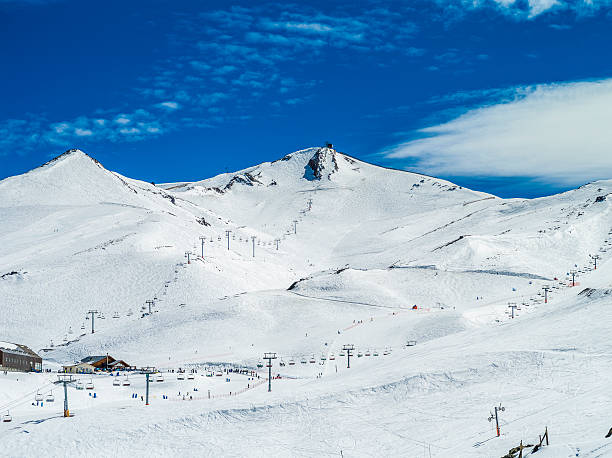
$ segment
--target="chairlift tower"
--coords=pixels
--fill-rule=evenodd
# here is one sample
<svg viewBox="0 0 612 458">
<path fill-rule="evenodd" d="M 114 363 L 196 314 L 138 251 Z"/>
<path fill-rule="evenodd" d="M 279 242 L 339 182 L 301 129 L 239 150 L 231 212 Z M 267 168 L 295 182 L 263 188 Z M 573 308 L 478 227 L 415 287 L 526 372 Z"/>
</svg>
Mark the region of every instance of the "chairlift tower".
<svg viewBox="0 0 612 458">
<path fill-rule="evenodd" d="M 204 245 L 206 238 L 206 236 L 200 236 L 199 238 L 201 242 L 201 254 L 202 260 L 204 257 Z"/>
<path fill-rule="evenodd" d="M 509 302 L 508 305 L 512 312 L 511 313 L 511 318 L 514 319 L 515 317 L 515 308 L 516 310 L 518 306 L 513 302 Z"/>
<path fill-rule="evenodd" d="M 598 255 L 590 255 L 594 263 L 594 268 L 596 271 L 597 267 L 597 260 L 601 257 Z"/>
<path fill-rule="evenodd" d="M 280 239 L 275 239 L 276 248 L 277 252 L 279 248 Z"/>
<path fill-rule="evenodd" d="M 268 382 L 268 392 L 271 392 L 271 375 L 272 361 L 273 359 L 277 359 L 277 357 L 276 353 L 264 353 L 264 359 L 268 360 L 267 366 L 268 368 L 269 373 Z"/>
<path fill-rule="evenodd" d="M 230 230 L 226 230 L 227 244 L 227 249 L 230 250 L 230 234 L 233 232 Z"/>
<path fill-rule="evenodd" d="M 149 313 L 150 316 L 152 313 L 152 306 L 154 305 L 154 301 L 152 300 L 148 300 L 144 302 L 148 305 Z"/>
<path fill-rule="evenodd" d="M 149 368 L 145 368 L 144 374 L 145 372 L 146 384 L 145 405 L 149 406 L 149 391 L 150 375 L 154 373 L 155 371 L 153 367 L 153 369 Z"/>
<path fill-rule="evenodd" d="M 545 305 L 548 301 L 548 291 L 551 289 L 550 286 L 546 285 L 542 288 L 544 291 L 544 293 Z"/>
<path fill-rule="evenodd" d="M 342 349 L 346 352 L 347 358 L 347 368 L 350 368 L 350 361 L 351 353 L 354 349 L 354 345 L 352 344 L 345 344 Z"/>
<path fill-rule="evenodd" d="M 188 264 L 190 264 L 190 257 L 192 253 L 190 251 L 186 251 L 185 254 L 186 259 L 187 257 Z"/>
<path fill-rule="evenodd" d="M 252 242 L 252 257 L 255 257 L 255 244 L 256 236 L 251 236 Z"/>
<path fill-rule="evenodd" d="M 495 414 L 491 413 L 488 419 L 489 423 L 490 422 L 494 419 L 495 419 L 496 425 L 496 433 L 497 437 L 500 437 L 500 429 L 499 425 L 498 412 L 501 411 L 501 412 L 505 411 L 505 407 L 503 407 L 500 402 L 499 406 L 495 406 L 494 409 Z"/>
<path fill-rule="evenodd" d="M 63 384 L 64 392 L 64 412 L 63 417 L 70 417 L 68 401 L 68 396 L 67 385 L 75 381 L 71 374 L 58 374 L 58 381 L 54 384 Z"/>
<path fill-rule="evenodd" d="M 575 270 L 570 270 L 570 274 L 572 275 L 572 285 L 570 286 L 574 287 L 575 285 L 575 277 L 577 273 L 577 271 Z"/>
<path fill-rule="evenodd" d="M 297 234 L 297 222 L 298 222 L 297 220 L 293 220 L 294 228 L 294 234 Z"/>
<path fill-rule="evenodd" d="M 94 320 L 95 314 L 99 313 L 99 311 L 95 310 L 87 310 L 89 311 L 85 314 L 91 314 L 91 321 L 92 329 L 91 331 L 92 335 L 95 331 L 94 326 Z"/>
</svg>

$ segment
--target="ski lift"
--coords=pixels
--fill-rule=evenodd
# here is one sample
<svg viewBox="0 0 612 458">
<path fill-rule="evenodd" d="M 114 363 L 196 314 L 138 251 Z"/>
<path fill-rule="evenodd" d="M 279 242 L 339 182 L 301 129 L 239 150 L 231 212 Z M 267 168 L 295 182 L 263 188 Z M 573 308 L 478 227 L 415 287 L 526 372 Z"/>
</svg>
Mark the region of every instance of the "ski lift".
<svg viewBox="0 0 612 458">
<path fill-rule="evenodd" d="M 156 382 L 164 382 L 164 378 L 162 374 L 160 373 L 159 373 L 156 378 Z"/>
<path fill-rule="evenodd" d="M 329 357 L 329 360 L 333 361 L 334 359 L 335 361 L 335 357 L 334 353 L 331 353 Z"/>
<path fill-rule="evenodd" d="M 216 373 L 217 378 L 218 377 L 223 376 L 223 372 L 220 370 L 219 369 Z"/>
<path fill-rule="evenodd" d="M 300 362 L 302 363 L 300 364 L 307 364 L 307 360 L 304 358 L 302 358 Z"/>
<path fill-rule="evenodd" d="M 12 420 L 12 418 L 9 411 L 7 411 L 7 413 L 2 417 L 2 421 L 5 422 L 11 422 Z"/>
<path fill-rule="evenodd" d="M 195 375 L 193 373 L 189 373 L 187 376 L 188 381 L 189 380 L 193 380 L 195 379 Z"/>
<path fill-rule="evenodd" d="M 326 357 L 323 353 L 321 356 L 321 360 L 322 362 L 326 361 L 327 358 Z"/>
<path fill-rule="evenodd" d="M 370 350 L 368 350 L 365 352 L 365 356 L 367 357 L 371 356 L 371 354 Z"/>
<path fill-rule="evenodd" d="M 359 358 L 363 357 L 363 353 L 362 352 L 358 352 L 357 355 L 358 359 Z"/>
<path fill-rule="evenodd" d="M 36 402 L 40 402 L 43 401 L 43 395 L 41 394 L 37 391 L 36 395 L 35 396 L 35 400 Z"/>
<path fill-rule="evenodd" d="M 339 354 L 340 357 L 342 357 L 346 356 L 345 352 L 343 351 L 342 350 Z"/>
<path fill-rule="evenodd" d="M 180 371 L 177 375 L 177 380 L 185 380 L 185 374 L 181 372 Z"/>
<path fill-rule="evenodd" d="M 260 361 L 258 361 L 257 366 L 259 368 L 263 368 L 263 363 L 260 359 Z"/>
<path fill-rule="evenodd" d="M 313 354 L 310 359 L 309 361 L 312 365 L 313 364 L 317 361 L 316 360 L 314 356 L 314 354 Z"/>
<path fill-rule="evenodd" d="M 376 350 L 373 352 L 373 356 L 377 357 L 378 356 L 379 356 L 378 352 Z"/>
<path fill-rule="evenodd" d="M 416 340 L 408 340 L 407 342 L 407 346 L 416 346 Z"/>
<path fill-rule="evenodd" d="M 120 316 L 118 312 L 115 312 L 112 317 L 113 319 L 117 319 L 121 317 Z"/>
<path fill-rule="evenodd" d="M 122 384 L 124 386 L 130 386 L 131 384 L 131 383 L 129 379 L 126 374 Z"/>
<path fill-rule="evenodd" d="M 113 386 L 120 386 L 121 384 L 120 380 L 116 377 L 115 377 L 113 381 Z"/>
<path fill-rule="evenodd" d="M 76 389 L 79 390 L 83 390 L 84 388 L 84 386 L 81 380 L 80 380 L 78 381 L 77 381 L 76 385 Z"/>
<path fill-rule="evenodd" d="M 105 318 L 106 317 L 102 314 L 100 314 L 99 319 L 104 320 Z"/>
<path fill-rule="evenodd" d="M 288 363 L 288 364 L 292 366 L 293 365 L 295 365 L 295 360 L 292 358 L 291 358 Z"/>
<path fill-rule="evenodd" d="M 93 379 L 91 379 L 90 382 L 89 382 L 85 385 L 85 389 L 88 390 L 93 390 L 94 388 Z"/>
<path fill-rule="evenodd" d="M 52 390 L 47 396 L 45 400 L 47 402 L 54 402 L 55 399 Z"/>
</svg>

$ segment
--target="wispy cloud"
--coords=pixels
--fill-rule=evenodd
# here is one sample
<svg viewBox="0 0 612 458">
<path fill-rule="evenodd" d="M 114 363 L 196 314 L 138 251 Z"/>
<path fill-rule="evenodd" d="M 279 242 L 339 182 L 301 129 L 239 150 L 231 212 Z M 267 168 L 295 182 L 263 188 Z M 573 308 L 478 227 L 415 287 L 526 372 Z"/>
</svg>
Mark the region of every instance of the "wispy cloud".
<svg viewBox="0 0 612 458">
<path fill-rule="evenodd" d="M 612 118 L 612 79 L 594 81 L 574 82 L 523 87 L 502 91 L 506 101 L 470 110 L 449 122 L 424 128 L 418 132 L 419 138 L 402 143 L 391 148 L 385 153 L 387 157 L 411 163 L 412 168 L 434 175 L 459 176 L 514 176 L 538 178 L 555 184 L 574 185 L 595 179 L 612 178 L 612 131 L 609 125 Z M 508 100 L 511 93 L 514 99 Z"/>
<path fill-rule="evenodd" d="M 495 8 L 508 15 L 520 20 L 525 19 L 529 20 L 544 14 L 556 11 L 568 11 L 579 16 L 588 15 L 610 6 L 612 2 L 611 0 L 432 0 L 440 6 L 455 9 L 460 8 L 464 10 L 471 10 L 483 8 Z"/>
<path fill-rule="evenodd" d="M 0 122 L 0 156 L 15 152 L 24 152 L 34 148 L 60 145 L 64 147 L 68 147 L 85 142 L 109 141 L 114 143 L 139 141 L 160 135 L 173 129 L 175 125 L 171 122 L 156 114 L 144 109 L 138 109 L 132 112 L 114 114 L 107 112 L 108 117 L 88 116 L 81 116 L 68 120 L 52 122 L 43 117 L 29 116 L 23 119 L 11 119 Z"/>
</svg>

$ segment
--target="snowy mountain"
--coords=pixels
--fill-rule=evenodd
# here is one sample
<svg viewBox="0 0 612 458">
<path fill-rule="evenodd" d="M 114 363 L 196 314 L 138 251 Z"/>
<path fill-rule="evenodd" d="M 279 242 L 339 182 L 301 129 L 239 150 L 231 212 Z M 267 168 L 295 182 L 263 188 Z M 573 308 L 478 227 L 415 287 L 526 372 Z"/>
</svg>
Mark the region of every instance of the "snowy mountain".
<svg viewBox="0 0 612 458">
<path fill-rule="evenodd" d="M 57 414 L 59 406 L 31 406 L 31 392 L 49 390 L 54 374 L 0 376 L 0 414 L 10 409 L 15 421 L 0 427 L 0 436 L 27 457 L 51 437 L 58 438 L 48 450 L 52 456 L 63 456 L 69 451 L 99 455 L 89 444 L 111 433 L 122 451 L 142 456 L 149 447 L 171 454 L 193 454 L 193 444 L 227 455 L 339 456 L 441 456 L 500 456 L 523 440 L 532 442 L 548 426 L 555 438 L 545 456 L 567 456 L 567 452 L 612 454 L 604 436 L 609 428 L 605 414 L 610 402 L 604 376 L 610 353 L 609 275 L 612 265 L 606 261 L 612 230 L 609 195 L 612 181 L 595 182 L 562 194 L 538 199 L 502 199 L 429 176 L 377 167 L 326 147 L 301 150 L 275 161 L 199 181 L 154 185 L 114 174 L 85 153 L 74 149 L 28 173 L 0 181 L 0 340 L 40 349 L 50 368 L 107 352 L 134 365 L 199 370 L 196 381 L 180 380 L 172 373 L 153 387 L 154 402 L 146 408 L 138 399 L 144 388 L 144 377 L 134 375 L 132 385 L 115 390 L 109 377 L 96 376 L 96 400 L 73 388 L 75 418 L 68 432 Z M 268 373 L 257 364 L 266 352 L 277 351 L 273 393 L 241 376 L 205 377 L 206 367 L 241 367 Z M 500 401 L 508 408 L 502 416 L 502 438 L 493 438 L 487 416 Z M 340 355 L 344 344 L 356 346 L 350 370 Z M 96 310 L 96 332 L 91 334 L 87 311 Z M 178 442 L 156 434 L 159 429 L 181 438 Z M 184 402 L 177 392 L 190 391 L 194 402 Z M 30 427 L 29 420 L 55 418 Z M 597 271 L 590 255 L 600 255 Z M 573 268 L 578 286 L 570 287 Z M 240 444 L 227 442 L 230 431 Z M 550 286 L 545 302 L 542 286 Z"/>
</svg>

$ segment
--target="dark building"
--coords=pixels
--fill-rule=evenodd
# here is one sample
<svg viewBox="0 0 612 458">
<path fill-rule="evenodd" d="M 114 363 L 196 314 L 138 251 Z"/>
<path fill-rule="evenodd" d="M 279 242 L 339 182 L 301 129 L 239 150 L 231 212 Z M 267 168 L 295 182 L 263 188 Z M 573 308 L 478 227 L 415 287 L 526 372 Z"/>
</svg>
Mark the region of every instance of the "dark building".
<svg viewBox="0 0 612 458">
<path fill-rule="evenodd" d="M 24 345 L 5 342 L 0 341 L 0 370 L 21 371 L 25 372 L 42 370 L 42 358 L 28 347 Z"/>
<path fill-rule="evenodd" d="M 81 360 L 81 364 L 88 364 L 92 366 L 97 370 L 128 370 L 135 369 L 122 360 L 115 360 L 112 356 L 106 355 L 101 356 L 89 356 Z"/>
</svg>

